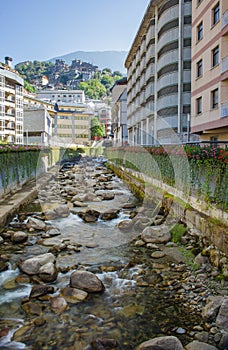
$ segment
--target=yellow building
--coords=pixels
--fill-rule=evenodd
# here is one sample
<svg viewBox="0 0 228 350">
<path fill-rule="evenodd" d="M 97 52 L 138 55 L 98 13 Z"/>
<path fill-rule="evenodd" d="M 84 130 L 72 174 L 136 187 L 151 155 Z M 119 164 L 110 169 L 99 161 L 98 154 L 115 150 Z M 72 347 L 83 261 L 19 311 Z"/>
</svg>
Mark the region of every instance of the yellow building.
<svg viewBox="0 0 228 350">
<path fill-rule="evenodd" d="M 198 134 L 202 140 L 220 141 L 224 140 L 228 140 L 228 0 L 192 0 L 192 87 L 191 102 L 192 108 L 191 129 L 191 133 Z"/>
<path fill-rule="evenodd" d="M 53 141 L 55 144 L 67 146 L 82 145 L 88 145 L 90 140 L 90 132 L 91 118 L 93 114 L 91 113 L 86 104 L 60 104 L 56 106 L 56 113 L 53 126 Z"/>
</svg>

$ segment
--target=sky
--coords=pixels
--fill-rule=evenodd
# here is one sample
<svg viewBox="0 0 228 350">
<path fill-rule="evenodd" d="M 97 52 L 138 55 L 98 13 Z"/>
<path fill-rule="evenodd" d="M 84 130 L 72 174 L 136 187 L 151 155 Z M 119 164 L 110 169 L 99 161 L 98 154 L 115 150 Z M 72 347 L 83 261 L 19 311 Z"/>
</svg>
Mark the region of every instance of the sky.
<svg viewBox="0 0 228 350">
<path fill-rule="evenodd" d="M 34 60 L 43 61 L 79 50 L 84 51 L 102 51 L 109 50 L 128 51 L 132 44 L 150 0 L 37 0 L 14 0 L 8 1 L 4 0 L 0 0 L 0 30 L 1 34 L 0 43 L 0 62 L 4 62 L 4 57 L 9 56 L 13 58 L 13 66 L 20 62 L 28 60 Z"/>
</svg>

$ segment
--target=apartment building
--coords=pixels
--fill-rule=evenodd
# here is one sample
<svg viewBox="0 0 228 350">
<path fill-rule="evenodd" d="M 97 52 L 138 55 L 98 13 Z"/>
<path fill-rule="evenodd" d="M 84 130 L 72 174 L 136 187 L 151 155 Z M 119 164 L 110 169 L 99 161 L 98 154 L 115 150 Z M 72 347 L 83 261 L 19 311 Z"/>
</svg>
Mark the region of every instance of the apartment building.
<svg viewBox="0 0 228 350">
<path fill-rule="evenodd" d="M 191 132 L 199 135 L 202 140 L 220 141 L 224 140 L 228 140 L 228 0 L 193 0 L 192 3 L 192 105 Z"/>
<path fill-rule="evenodd" d="M 88 145 L 90 140 L 90 136 L 91 118 L 94 113 L 91 113 L 86 104 L 70 104 L 59 103 L 56 107 L 56 114 L 54 118 L 52 144 L 55 145 L 71 146 L 76 145 Z"/>
<path fill-rule="evenodd" d="M 191 24 L 192 0 L 151 0 L 148 6 L 130 50 L 125 63 L 128 78 L 127 87 L 127 117 L 129 144 L 141 144 L 168 143 L 175 142 L 182 139 L 187 130 L 187 117 L 190 113 L 191 99 Z"/>
<path fill-rule="evenodd" d="M 12 66 L 12 58 L 8 57 L 5 57 L 5 64 L 0 62 L 0 140 L 6 142 L 10 143 L 23 144 L 23 94 L 22 92 L 24 83 L 23 79 L 19 76 L 17 72 L 11 68 Z"/>
</svg>

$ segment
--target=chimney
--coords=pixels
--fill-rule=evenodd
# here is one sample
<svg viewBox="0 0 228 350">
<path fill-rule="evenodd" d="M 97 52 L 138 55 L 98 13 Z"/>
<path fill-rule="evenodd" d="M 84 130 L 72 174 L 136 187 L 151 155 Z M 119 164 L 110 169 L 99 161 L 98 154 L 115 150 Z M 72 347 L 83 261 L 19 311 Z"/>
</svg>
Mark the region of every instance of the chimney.
<svg viewBox="0 0 228 350">
<path fill-rule="evenodd" d="M 5 56 L 5 64 L 8 65 L 11 69 L 12 67 L 12 63 L 13 59 L 12 58 L 7 56 L 6 58 Z"/>
</svg>

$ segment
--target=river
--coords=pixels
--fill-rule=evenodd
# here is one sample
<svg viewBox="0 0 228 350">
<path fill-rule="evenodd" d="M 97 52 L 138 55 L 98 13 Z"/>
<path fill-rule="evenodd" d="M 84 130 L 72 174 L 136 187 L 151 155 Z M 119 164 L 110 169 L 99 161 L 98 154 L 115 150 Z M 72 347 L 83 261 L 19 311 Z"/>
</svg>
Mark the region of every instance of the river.
<svg viewBox="0 0 228 350">
<path fill-rule="evenodd" d="M 23 230 L 28 236 L 26 243 L 14 244 L 7 239 L 0 246 L 1 258 L 6 261 L 8 269 L 0 273 L 0 328 L 1 334 L 0 349 L 77 349 L 97 349 L 91 344 L 98 339 L 115 340 L 117 344 L 116 349 L 133 350 L 142 342 L 158 336 L 175 335 L 185 344 L 192 340 L 192 328 L 201 323 L 200 315 L 189 311 L 186 304 L 175 298 L 175 290 L 164 285 L 163 281 L 173 274 L 172 278 L 178 278 L 179 273 L 171 268 L 173 263 L 165 257 L 158 260 L 151 258 L 151 250 L 145 246 L 139 247 L 135 245 L 139 235 L 137 230 L 119 230 L 118 223 L 133 217 L 141 205 L 123 182 L 113 174 L 108 173 L 102 160 L 83 160 L 77 166 L 77 172 L 75 178 L 64 176 L 71 173 L 71 168 L 66 168 L 49 183 L 34 202 L 23 208 L 5 230 Z M 37 276 L 27 276 L 20 271 L 18 263 L 33 256 L 51 251 L 55 254 L 58 273 L 57 280 L 48 284 L 54 287 L 54 293 L 32 300 L 33 306 L 31 310 L 22 306 L 31 301 L 29 297 L 33 285 L 42 284 Z M 54 312 L 50 305 L 51 298 L 58 296 L 63 288 L 69 285 L 70 275 L 76 269 L 85 269 L 95 274 L 103 283 L 106 289 L 101 293 L 89 293 L 88 298 L 75 304 L 67 302 L 67 308 L 61 312 Z M 96 222 L 85 222 L 78 214 L 86 208 L 74 207 L 66 194 L 64 178 L 68 187 L 80 188 L 79 181 L 81 181 L 81 193 L 90 193 L 94 188 L 98 191 L 106 190 L 114 193 L 114 199 L 86 202 L 89 208 L 102 212 L 108 209 L 118 209 L 117 217 L 111 220 L 103 220 L 100 216 Z M 72 212 L 66 217 L 46 221 L 47 225 L 57 228 L 61 234 L 55 237 L 45 237 L 45 232 L 29 230 L 25 227 L 28 217 L 32 215 L 41 216 L 41 212 L 54 207 L 58 204 L 67 204 Z M 67 249 L 58 248 L 64 243 L 68 243 Z M 127 208 L 126 203 L 131 203 L 133 208 Z M 107 181 L 103 181 L 106 175 Z"/>
</svg>

